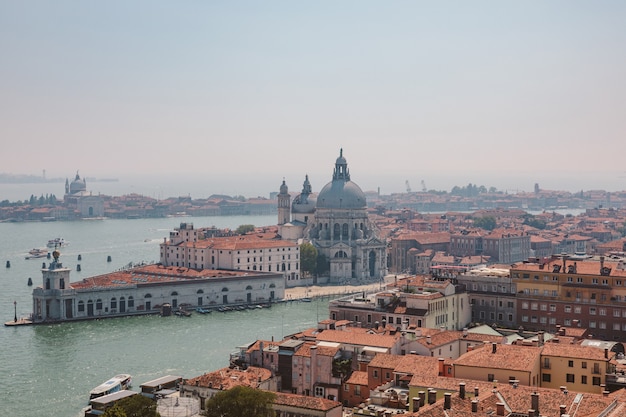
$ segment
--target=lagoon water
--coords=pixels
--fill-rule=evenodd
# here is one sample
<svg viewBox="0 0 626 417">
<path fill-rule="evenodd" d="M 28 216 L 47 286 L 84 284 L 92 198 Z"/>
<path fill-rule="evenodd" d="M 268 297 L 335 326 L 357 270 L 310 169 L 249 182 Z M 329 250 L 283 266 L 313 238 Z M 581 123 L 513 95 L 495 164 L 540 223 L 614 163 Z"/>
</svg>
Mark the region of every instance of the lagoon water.
<svg viewBox="0 0 626 417">
<path fill-rule="evenodd" d="M 228 365 L 228 357 L 237 347 L 258 339 L 279 340 L 285 335 L 310 327 L 328 315 L 327 300 L 310 303 L 288 303 L 275 305 L 270 309 L 242 311 L 204 315 L 194 314 L 190 318 L 149 316 L 46 325 L 0 328 L 0 371 L 4 384 L 0 398 L 0 410 L 3 415 L 19 417 L 42 416 L 61 416 L 78 417 L 87 402 L 89 390 L 115 374 L 131 373 L 136 388 L 142 383 L 167 374 L 174 374 L 190 378 Z M 41 267 L 46 258 L 25 260 L 28 250 L 44 246 L 49 239 L 63 237 L 70 244 L 61 250 L 61 262 L 71 269 L 71 281 L 113 271 L 130 263 L 158 261 L 159 243 L 181 222 L 192 222 L 195 227 L 217 226 L 235 228 L 242 224 L 266 225 L 275 224 L 276 216 L 199 217 L 126 220 L 104 220 L 39 223 L 0 223 L 0 318 L 2 322 L 13 320 L 15 311 L 19 317 L 30 315 L 32 306 L 32 288 L 41 284 Z M 29 276 L 33 281 L 33 287 L 26 286 Z M 5 267 L 8 260 L 11 264 L 10 268 Z M 79 263 L 82 271 L 75 270 Z"/>
</svg>

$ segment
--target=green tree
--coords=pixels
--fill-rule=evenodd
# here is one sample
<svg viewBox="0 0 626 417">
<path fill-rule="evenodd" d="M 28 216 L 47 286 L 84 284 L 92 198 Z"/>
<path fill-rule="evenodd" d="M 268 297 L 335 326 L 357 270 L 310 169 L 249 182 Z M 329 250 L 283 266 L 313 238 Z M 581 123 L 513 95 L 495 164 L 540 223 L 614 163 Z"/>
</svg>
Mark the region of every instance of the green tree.
<svg viewBox="0 0 626 417">
<path fill-rule="evenodd" d="M 546 228 L 546 223 L 544 220 L 536 218 L 535 216 L 530 214 L 526 214 L 525 216 L 524 214 L 524 219 L 523 224 L 542 230 Z"/>
<path fill-rule="evenodd" d="M 238 386 L 226 391 L 219 392 L 211 398 L 206 401 L 206 409 L 202 415 L 212 417 L 270 417 L 275 415 L 272 405 L 276 397 L 275 393 L 256 389 L 245 386 Z"/>
<path fill-rule="evenodd" d="M 316 248 L 312 244 L 307 242 L 300 245 L 300 267 L 301 271 L 305 274 L 314 274 L 317 270 L 317 259 L 318 253 Z"/>
<path fill-rule="evenodd" d="M 474 226 L 487 230 L 491 230 L 495 229 L 496 225 L 496 221 L 495 217 L 491 216 L 487 216 L 483 217 L 477 217 L 473 218 L 473 220 Z"/>
<path fill-rule="evenodd" d="M 255 226 L 251 224 L 243 224 L 238 227 L 235 232 L 238 234 L 245 234 L 251 232 L 255 230 Z"/>
<path fill-rule="evenodd" d="M 105 411 L 104 417 L 160 417 L 160 415 L 157 411 L 157 405 L 155 401 L 140 394 L 138 394 L 123 399 L 117 402 L 116 404 Z"/>
<path fill-rule="evenodd" d="M 317 259 L 316 262 L 316 273 L 322 275 L 326 273 L 330 270 L 330 263 L 326 256 L 324 254 L 318 253 Z"/>
</svg>

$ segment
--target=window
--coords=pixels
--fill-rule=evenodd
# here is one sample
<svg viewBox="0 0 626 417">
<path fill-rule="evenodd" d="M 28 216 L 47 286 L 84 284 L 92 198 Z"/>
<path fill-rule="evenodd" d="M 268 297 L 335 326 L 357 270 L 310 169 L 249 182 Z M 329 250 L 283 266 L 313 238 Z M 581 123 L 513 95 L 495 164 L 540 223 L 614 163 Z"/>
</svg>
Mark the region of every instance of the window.
<svg viewBox="0 0 626 417">
<path fill-rule="evenodd" d="M 545 382 L 551 382 L 551 374 L 543 373 L 542 376 L 542 381 Z"/>
<path fill-rule="evenodd" d="M 582 361 L 581 366 L 582 369 L 586 369 L 587 367 L 587 363 L 586 361 Z"/>
<path fill-rule="evenodd" d="M 374 369 L 373 372 L 373 378 L 378 378 L 378 370 Z"/>
<path fill-rule="evenodd" d="M 361 388 L 360 385 L 355 385 L 354 388 L 354 394 L 358 396 L 360 396 L 360 392 Z M 316 386 L 316 392 L 317 390 L 318 386 L 317 388 Z"/>
<path fill-rule="evenodd" d="M 575 378 L 574 374 L 568 374 L 570 373 L 566 374 L 566 381 L 569 383 L 573 383 L 575 382 Z"/>
<path fill-rule="evenodd" d="M 556 305 L 554 304 L 550 304 L 550 308 L 549 306 L 550 312 L 556 312 Z"/>
<path fill-rule="evenodd" d="M 566 305 L 565 307 L 564 305 L 564 312 L 567 313 L 571 313 L 571 307 L 570 305 Z"/>
<path fill-rule="evenodd" d="M 587 384 L 587 377 L 586 375 L 582 375 L 581 378 L 581 384 Z"/>
<path fill-rule="evenodd" d="M 573 360 L 569 360 L 568 363 L 568 367 L 574 367 L 574 362 Z"/>
<path fill-rule="evenodd" d="M 493 382 L 494 380 L 494 374 L 490 374 L 492 373 L 488 374 L 488 380 L 489 382 Z"/>
<path fill-rule="evenodd" d="M 593 377 L 592 380 L 592 384 L 595 386 L 600 386 L 601 384 L 601 378 L 599 377 Z"/>
<path fill-rule="evenodd" d="M 581 307 L 579 306 L 575 306 L 574 311 L 574 313 L 579 314 L 581 314 Z"/>
<path fill-rule="evenodd" d="M 592 328 L 596 328 L 596 322 L 594 321 L 590 321 L 589 323 L 589 327 Z"/>
</svg>

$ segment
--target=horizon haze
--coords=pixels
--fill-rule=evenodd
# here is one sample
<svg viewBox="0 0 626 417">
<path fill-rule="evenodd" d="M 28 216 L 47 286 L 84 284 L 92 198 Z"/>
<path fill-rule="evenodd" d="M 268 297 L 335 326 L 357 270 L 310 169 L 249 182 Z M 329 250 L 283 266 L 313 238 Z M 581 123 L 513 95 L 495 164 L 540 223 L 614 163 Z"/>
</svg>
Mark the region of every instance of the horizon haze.
<svg viewBox="0 0 626 417">
<path fill-rule="evenodd" d="M 183 195 L 189 182 L 206 180 L 207 193 L 267 197 L 285 179 L 291 191 L 298 192 L 307 173 L 316 192 L 330 181 L 334 163 L 342 147 L 353 179 L 365 191 L 406 192 L 406 180 L 414 192 L 426 189 L 446 190 L 471 183 L 504 190 L 531 191 L 536 182 L 544 189 L 575 191 L 593 189 L 626 190 L 626 172 L 620 161 L 626 150 L 626 107 L 625 2 L 613 1 L 498 2 L 494 1 L 391 2 L 359 1 L 302 3 L 285 1 L 193 2 L 137 1 L 84 2 L 65 0 L 56 2 L 0 2 L 0 92 L 0 136 L 3 143 L 1 172 L 19 175 L 41 175 L 45 169 L 47 177 L 115 177 L 144 188 L 140 181 L 177 181 Z"/>
</svg>

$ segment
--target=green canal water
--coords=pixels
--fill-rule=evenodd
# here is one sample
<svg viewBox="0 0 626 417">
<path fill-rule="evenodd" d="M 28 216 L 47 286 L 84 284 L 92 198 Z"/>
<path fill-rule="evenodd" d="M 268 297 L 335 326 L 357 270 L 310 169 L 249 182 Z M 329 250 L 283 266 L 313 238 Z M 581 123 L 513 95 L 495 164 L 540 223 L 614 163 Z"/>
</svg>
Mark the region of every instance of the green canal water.
<svg viewBox="0 0 626 417">
<path fill-rule="evenodd" d="M 312 326 L 328 315 L 327 300 L 316 300 L 311 303 L 294 302 L 275 305 L 271 308 L 220 313 L 216 312 L 207 315 L 193 314 L 190 318 L 149 316 L 88 321 L 62 324 L 0 328 L 0 370 L 4 383 L 0 406 L 3 415 L 19 417 L 42 416 L 79 416 L 87 401 L 90 390 L 115 374 L 131 373 L 135 386 L 163 375 L 174 374 L 190 378 L 228 365 L 229 354 L 238 347 L 258 339 L 279 340 L 284 336 Z M 0 319 L 4 322 L 13 320 L 15 312 L 20 317 L 29 315 L 32 307 L 31 291 L 34 286 L 41 285 L 41 265 L 46 259 L 24 259 L 29 249 L 44 246 L 49 239 L 63 237 L 70 244 L 62 250 L 62 264 L 72 269 L 71 281 L 112 271 L 132 263 L 158 261 L 159 244 L 181 221 L 192 222 L 195 227 L 215 226 L 235 228 L 241 224 L 268 225 L 276 223 L 275 216 L 234 216 L 230 217 L 213 217 L 35 223 L 0 223 L 0 284 Z M 29 276 L 33 281 L 33 287 L 26 286 Z M 8 260 L 11 268 L 5 268 Z"/>
</svg>

